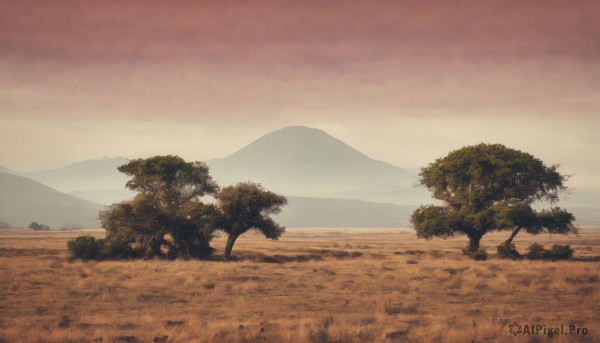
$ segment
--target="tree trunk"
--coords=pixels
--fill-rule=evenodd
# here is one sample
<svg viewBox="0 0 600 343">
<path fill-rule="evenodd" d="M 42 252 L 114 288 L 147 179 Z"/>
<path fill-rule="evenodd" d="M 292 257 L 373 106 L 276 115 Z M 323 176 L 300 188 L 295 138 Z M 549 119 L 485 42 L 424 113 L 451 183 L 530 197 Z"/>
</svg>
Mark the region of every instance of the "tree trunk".
<svg viewBox="0 0 600 343">
<path fill-rule="evenodd" d="M 152 242 L 152 248 L 151 246 L 153 256 L 161 256 L 162 254 L 161 248 L 164 241 L 165 240 L 161 237 L 162 238 L 154 238 Z"/>
<path fill-rule="evenodd" d="M 475 252 L 479 250 L 480 245 L 480 241 L 482 236 L 469 236 L 469 249 L 471 252 Z"/>
<path fill-rule="evenodd" d="M 231 252 L 233 247 L 236 240 L 239 236 L 238 234 L 230 234 L 227 241 L 225 248 L 225 256 L 227 260 L 230 260 L 231 258 Z"/>
<path fill-rule="evenodd" d="M 505 248 L 510 249 L 512 242 L 515 237 L 520 231 L 522 228 L 523 227 L 518 227 L 518 228 L 514 230 L 510 236 L 503 244 Z"/>
<path fill-rule="evenodd" d="M 513 231 L 508 239 L 499 246 L 497 248 L 497 252 L 498 256 L 504 258 L 517 259 L 521 259 L 522 255 L 512 246 L 512 242 L 514 238 L 520 231 L 523 227 L 518 227 Z"/>
</svg>

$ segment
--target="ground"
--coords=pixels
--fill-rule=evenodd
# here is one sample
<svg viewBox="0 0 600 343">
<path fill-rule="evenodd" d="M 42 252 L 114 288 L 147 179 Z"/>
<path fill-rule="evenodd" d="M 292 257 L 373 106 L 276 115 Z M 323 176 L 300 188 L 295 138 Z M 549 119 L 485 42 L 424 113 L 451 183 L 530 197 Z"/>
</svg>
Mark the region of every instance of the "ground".
<svg viewBox="0 0 600 343">
<path fill-rule="evenodd" d="M 240 237 L 233 251 L 236 261 L 228 262 L 221 258 L 226 236 L 215 239 L 216 255 L 210 261 L 145 261 L 67 262 L 66 241 L 78 235 L 87 234 L 102 237 L 103 231 L 69 232 L 13 230 L 0 230 L 0 342 L 380 342 L 600 342 L 600 262 L 578 261 L 563 262 L 490 260 L 474 261 L 463 256 L 459 249 L 467 243 L 466 238 L 420 240 L 409 229 L 290 229 L 276 242 L 251 233 Z M 516 237 L 517 248 L 523 252 L 533 241 L 549 247 L 553 244 L 571 244 L 577 257 L 600 256 L 600 228 L 583 228 L 579 236 L 520 235 Z M 505 232 L 485 236 L 481 244 L 490 254 L 510 234 Z M 564 334 L 549 336 L 542 331 L 562 325 Z M 521 325 L 521 335 L 512 335 L 509 327 L 514 323 Z M 541 328 L 539 334 L 525 334 L 532 326 Z"/>
</svg>

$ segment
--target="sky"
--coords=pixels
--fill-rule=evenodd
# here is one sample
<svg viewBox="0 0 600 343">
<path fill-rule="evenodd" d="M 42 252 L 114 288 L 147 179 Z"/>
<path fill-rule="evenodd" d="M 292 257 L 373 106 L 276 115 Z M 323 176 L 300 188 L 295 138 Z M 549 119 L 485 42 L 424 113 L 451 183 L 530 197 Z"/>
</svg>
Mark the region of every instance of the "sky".
<svg viewBox="0 0 600 343">
<path fill-rule="evenodd" d="M 0 0 L 0 165 L 20 172 L 54 167 L 103 156 L 135 158 L 161 154 L 177 154 L 192 161 L 224 157 L 270 131 L 294 124 L 320 128 L 369 156 L 402 167 L 420 167 L 462 146 L 482 143 L 499 143 L 531 153 L 548 164 L 561 164 L 561 172 L 572 175 L 569 186 L 599 189 L 600 64 L 600 3 L 596 0 L 548 0 L 314 1 L 228 1 Z"/>
</svg>

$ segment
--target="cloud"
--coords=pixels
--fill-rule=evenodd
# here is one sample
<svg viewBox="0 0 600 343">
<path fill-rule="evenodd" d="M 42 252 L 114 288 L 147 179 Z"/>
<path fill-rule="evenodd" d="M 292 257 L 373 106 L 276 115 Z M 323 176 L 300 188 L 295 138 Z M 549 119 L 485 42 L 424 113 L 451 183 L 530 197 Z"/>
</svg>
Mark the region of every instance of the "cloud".
<svg viewBox="0 0 600 343">
<path fill-rule="evenodd" d="M 200 159 L 223 156 L 264 133 L 294 123 L 323 128 L 369 154 L 402 166 L 420 165 L 452 148 L 478 141 L 502 141 L 545 156 L 550 160 L 587 168 L 589 147 L 600 144 L 590 130 L 598 126 L 600 58 L 600 3 L 594 0 L 579 0 L 576 5 L 559 0 L 535 1 L 315 1 L 151 1 L 77 0 L 33 1 L 0 0 L 0 131 L 2 145 L 18 143 L 20 148 L 0 154 L 2 160 L 33 166 L 35 160 L 71 162 L 85 155 L 144 154 L 172 149 Z M 398 148 L 415 146 L 409 151 Z"/>
</svg>

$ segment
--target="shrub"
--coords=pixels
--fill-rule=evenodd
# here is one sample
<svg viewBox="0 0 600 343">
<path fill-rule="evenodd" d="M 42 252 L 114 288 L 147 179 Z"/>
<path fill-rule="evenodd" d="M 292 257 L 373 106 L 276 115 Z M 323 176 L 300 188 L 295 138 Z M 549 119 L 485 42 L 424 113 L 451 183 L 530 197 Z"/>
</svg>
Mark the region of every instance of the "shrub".
<svg viewBox="0 0 600 343">
<path fill-rule="evenodd" d="M 36 222 L 31 222 L 29 226 L 30 229 L 37 230 L 49 230 L 50 228 L 48 225 L 40 224 Z"/>
<path fill-rule="evenodd" d="M 554 244 L 552 248 L 549 252 L 549 255 L 550 259 L 555 260 L 564 260 L 571 259 L 573 256 L 574 250 L 569 246 L 571 245 L 564 245 Z"/>
<path fill-rule="evenodd" d="M 559 260 L 567 260 L 573 257 L 574 250 L 568 245 L 564 245 L 554 244 L 550 250 L 545 249 L 542 244 L 534 243 L 529 247 L 527 257 L 533 260 L 550 260 L 554 261 Z"/>
<path fill-rule="evenodd" d="M 541 259 L 545 259 L 547 251 L 541 244 L 537 243 L 534 243 L 529 246 L 527 256 L 529 259 L 536 260 Z"/>
<path fill-rule="evenodd" d="M 79 236 L 74 239 L 67 242 L 67 246 L 70 260 L 77 259 L 86 260 L 94 260 L 99 258 L 100 252 L 102 246 L 103 240 L 95 238 L 91 236 Z"/>
<path fill-rule="evenodd" d="M 10 229 L 12 226 L 8 223 L 2 220 L 0 220 L 0 229 Z"/>
</svg>

